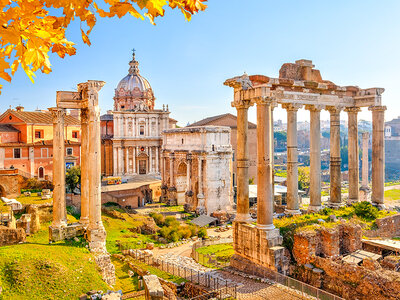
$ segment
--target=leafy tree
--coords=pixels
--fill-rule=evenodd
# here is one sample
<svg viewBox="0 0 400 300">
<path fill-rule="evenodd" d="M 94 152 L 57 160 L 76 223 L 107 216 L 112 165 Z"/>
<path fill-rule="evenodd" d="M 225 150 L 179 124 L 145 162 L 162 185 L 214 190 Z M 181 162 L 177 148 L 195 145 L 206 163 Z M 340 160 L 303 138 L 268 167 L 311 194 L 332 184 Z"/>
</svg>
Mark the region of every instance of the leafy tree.
<svg viewBox="0 0 400 300">
<path fill-rule="evenodd" d="M 40 71 L 47 74 L 51 72 L 51 66 L 49 58 L 49 52 L 56 53 L 63 59 L 66 55 L 76 55 L 75 43 L 66 39 L 66 30 L 74 19 L 79 19 L 81 27 L 81 34 L 83 42 L 90 46 L 89 35 L 96 23 L 98 17 L 103 18 L 122 17 L 128 14 L 143 20 L 146 16 L 153 25 L 155 17 L 163 17 L 165 12 L 164 7 L 168 6 L 173 9 L 178 8 L 189 22 L 192 15 L 206 9 L 205 0 L 107 0 L 103 1 L 85 0 L 0 0 L 0 17 L 0 78 L 9 81 L 20 65 L 32 81 L 36 71 Z"/>
<path fill-rule="evenodd" d="M 73 167 L 69 169 L 68 168 L 66 175 L 66 184 L 68 188 L 72 193 L 76 187 L 80 184 L 81 178 L 81 172 L 80 167 Z"/>
<path fill-rule="evenodd" d="M 298 170 L 298 185 L 299 189 L 304 190 L 308 190 L 310 186 L 310 167 L 299 167 Z"/>
</svg>

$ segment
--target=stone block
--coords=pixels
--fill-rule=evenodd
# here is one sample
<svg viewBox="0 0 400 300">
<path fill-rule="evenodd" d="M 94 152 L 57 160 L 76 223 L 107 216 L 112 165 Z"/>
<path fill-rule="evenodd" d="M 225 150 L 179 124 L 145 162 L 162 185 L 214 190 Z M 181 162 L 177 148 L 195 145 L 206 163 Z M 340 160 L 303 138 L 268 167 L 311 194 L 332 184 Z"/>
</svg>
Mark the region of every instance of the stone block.
<svg viewBox="0 0 400 300">
<path fill-rule="evenodd" d="M 164 296 L 164 291 L 162 286 L 157 276 L 155 275 L 145 275 L 147 276 L 143 276 L 145 290 L 146 292 L 146 300 L 162 300 Z"/>
<path fill-rule="evenodd" d="M 78 236 L 83 236 L 85 232 L 85 230 L 83 226 L 79 223 L 72 223 L 74 224 L 69 224 L 66 226 L 49 226 L 49 240 L 53 242 L 60 241 L 66 239 L 71 239 Z"/>
<path fill-rule="evenodd" d="M 24 229 L 20 228 L 12 228 L 4 227 L 0 226 L 0 246 L 9 245 L 11 245 L 25 242 L 26 238 L 26 235 Z"/>
</svg>

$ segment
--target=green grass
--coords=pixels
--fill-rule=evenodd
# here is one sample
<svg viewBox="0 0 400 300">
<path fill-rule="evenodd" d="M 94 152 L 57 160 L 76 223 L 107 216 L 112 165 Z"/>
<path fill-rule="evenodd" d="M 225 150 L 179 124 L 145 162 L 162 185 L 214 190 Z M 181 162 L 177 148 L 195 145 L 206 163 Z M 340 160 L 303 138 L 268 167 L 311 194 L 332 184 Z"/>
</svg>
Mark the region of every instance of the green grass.
<svg viewBox="0 0 400 300">
<path fill-rule="evenodd" d="M 27 243 L 9 246 L 0 247 L 0 285 L 3 289 L 0 299 L 76 299 L 82 294 L 92 290 L 101 290 L 105 291 L 110 288 L 103 282 L 95 264 L 93 257 L 84 245 L 87 244 L 83 241 L 75 242 L 68 241 L 48 244 L 48 224 L 43 224 L 41 230 L 37 233 L 27 238 Z"/>
<path fill-rule="evenodd" d="M 146 221 L 146 217 L 139 215 L 130 215 L 124 212 L 119 215 L 124 219 L 115 218 L 104 213 L 102 217 L 103 223 L 107 232 L 106 245 L 107 250 L 111 254 L 120 253 L 120 246 L 125 249 L 129 249 L 144 248 L 147 243 L 153 243 L 157 245 L 160 244 L 148 235 L 144 235 L 131 231 L 135 231 Z"/>
<path fill-rule="evenodd" d="M 208 255 L 212 257 L 217 261 L 223 264 L 229 261 L 232 256 L 234 253 L 233 245 L 234 244 L 231 243 L 227 244 L 221 244 L 211 245 L 203 247 L 196 249 L 196 252 L 203 255 Z M 207 262 L 203 260 L 199 259 L 200 260 L 198 261 L 207 267 L 215 268 L 219 266 L 217 266 L 212 264 L 208 261 Z"/>
<path fill-rule="evenodd" d="M 128 272 L 130 270 L 129 266 L 125 263 L 117 259 L 112 257 L 111 260 L 115 267 L 116 279 L 116 283 L 114 287 L 113 286 L 113 290 L 121 290 L 124 292 L 122 293 L 127 293 L 138 290 L 138 277 L 136 276 L 132 277 L 129 277 Z"/>
<path fill-rule="evenodd" d="M 37 193 L 31 193 L 31 196 L 24 196 L 23 194 L 15 199 L 18 201 L 22 204 L 24 205 L 31 204 L 38 204 L 49 203 L 53 200 L 52 198 L 43 200 L 42 201 L 41 196 L 37 196 Z"/>
<path fill-rule="evenodd" d="M 391 201 L 400 200 L 400 189 L 393 189 L 391 190 L 386 190 L 384 193 L 385 201 Z"/>
</svg>

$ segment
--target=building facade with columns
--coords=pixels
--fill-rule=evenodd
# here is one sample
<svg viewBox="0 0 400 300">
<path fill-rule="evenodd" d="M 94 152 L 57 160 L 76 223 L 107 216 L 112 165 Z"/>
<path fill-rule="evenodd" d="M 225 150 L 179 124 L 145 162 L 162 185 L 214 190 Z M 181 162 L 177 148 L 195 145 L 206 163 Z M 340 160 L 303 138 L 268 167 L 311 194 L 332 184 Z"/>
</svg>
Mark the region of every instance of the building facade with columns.
<svg viewBox="0 0 400 300">
<path fill-rule="evenodd" d="M 155 99 L 153 91 L 148 81 L 139 72 L 139 63 L 135 58 L 134 52 L 133 57 L 129 64 L 129 73 L 120 81 L 115 90 L 114 103 L 114 110 L 109 112 L 101 117 L 102 147 L 102 174 L 106 176 L 131 176 L 141 174 L 147 174 L 160 175 L 161 170 L 160 163 L 162 139 L 161 134 L 164 130 L 175 127 L 176 121 L 169 117 L 170 113 L 167 105 L 160 109 L 155 109 Z"/>
<path fill-rule="evenodd" d="M 185 205 L 186 211 L 196 211 L 200 214 L 210 214 L 219 210 L 227 212 L 232 210 L 233 193 L 232 178 L 232 160 L 231 131 L 229 127 L 219 126 L 201 126 L 197 127 L 188 127 L 163 131 L 162 176 L 162 200 L 171 204 Z"/>
</svg>

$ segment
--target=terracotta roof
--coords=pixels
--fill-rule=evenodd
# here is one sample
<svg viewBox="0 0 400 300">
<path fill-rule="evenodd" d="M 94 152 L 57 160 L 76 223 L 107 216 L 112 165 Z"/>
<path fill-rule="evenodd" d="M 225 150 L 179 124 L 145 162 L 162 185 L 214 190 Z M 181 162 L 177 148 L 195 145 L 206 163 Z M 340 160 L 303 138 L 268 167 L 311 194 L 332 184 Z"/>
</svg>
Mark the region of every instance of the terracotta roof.
<svg viewBox="0 0 400 300">
<path fill-rule="evenodd" d="M 1 119 L 6 115 L 11 114 L 20 119 L 24 122 L 30 124 L 53 124 L 53 118 L 50 112 L 42 112 L 36 111 L 32 112 L 26 111 L 17 111 L 8 109 L 0 118 Z M 76 118 L 72 116 L 66 114 L 65 119 L 65 124 L 68 125 L 80 125 L 80 121 Z"/>
<path fill-rule="evenodd" d="M 227 114 L 223 114 L 210 117 L 204 119 L 197 122 L 191 124 L 185 127 L 190 127 L 201 126 L 210 125 L 211 122 L 218 120 L 225 117 L 231 117 L 237 120 L 237 117 L 234 115 L 230 113 L 225 113 Z M 253 122 L 248 122 L 248 127 L 251 128 L 255 128 L 257 127 L 256 124 L 252 123 Z M 238 127 L 236 126 L 230 126 L 228 127 L 234 128 Z"/>
<path fill-rule="evenodd" d="M 12 126 L 8 124 L 0 124 L 0 132 L 20 132 L 19 130 Z"/>
</svg>

